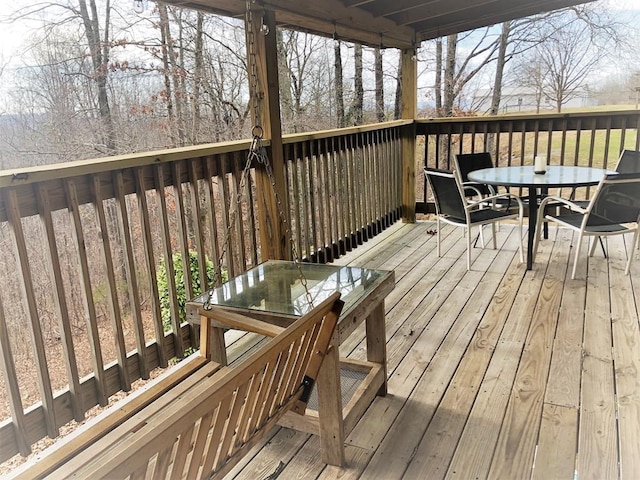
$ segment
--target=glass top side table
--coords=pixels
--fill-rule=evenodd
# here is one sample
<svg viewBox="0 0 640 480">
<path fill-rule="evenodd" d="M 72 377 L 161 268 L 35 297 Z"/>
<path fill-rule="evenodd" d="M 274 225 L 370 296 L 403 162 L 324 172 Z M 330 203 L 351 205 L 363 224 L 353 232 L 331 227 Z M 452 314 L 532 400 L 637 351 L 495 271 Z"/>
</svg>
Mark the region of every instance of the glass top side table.
<svg viewBox="0 0 640 480">
<path fill-rule="evenodd" d="M 324 359 L 318 378 L 316 393 L 317 411 L 301 416 L 289 413 L 282 418 L 281 425 L 320 435 L 323 462 L 341 466 L 344 462 L 344 440 L 376 396 L 386 394 L 387 388 L 385 312 L 384 299 L 395 287 L 394 272 L 362 268 L 304 263 L 298 265 L 294 262 L 269 260 L 235 277 L 213 291 L 210 298 L 208 292 L 186 303 L 188 322 L 209 325 L 212 359 L 221 364 L 227 364 L 224 323 L 209 319 L 204 304 L 208 301 L 211 309 L 229 310 L 284 327 L 311 309 L 310 298 L 313 304 L 318 304 L 335 291 L 339 291 L 345 304 L 332 340 L 332 345 Z M 363 322 L 366 327 L 365 334 L 367 361 L 339 357 L 339 348 Z M 354 347 L 361 340 L 354 336 Z"/>
</svg>

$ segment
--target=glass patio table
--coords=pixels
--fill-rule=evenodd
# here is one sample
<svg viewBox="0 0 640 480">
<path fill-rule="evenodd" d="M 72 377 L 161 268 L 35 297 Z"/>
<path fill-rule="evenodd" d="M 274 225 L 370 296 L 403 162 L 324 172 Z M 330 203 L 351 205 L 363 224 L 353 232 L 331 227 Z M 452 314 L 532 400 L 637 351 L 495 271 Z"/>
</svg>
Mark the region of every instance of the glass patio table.
<svg viewBox="0 0 640 480">
<path fill-rule="evenodd" d="M 225 309 L 280 326 L 285 327 L 336 291 L 341 292 L 341 299 L 345 303 L 332 340 L 334 348 L 330 348 L 323 362 L 317 381 L 317 388 L 311 398 L 307 415 L 303 416 L 289 413 L 283 418 L 282 425 L 310 433 L 320 434 L 323 460 L 327 463 L 341 466 L 344 461 L 344 441 L 376 395 L 385 395 L 387 386 L 385 313 L 384 299 L 395 287 L 394 272 L 354 267 L 269 260 L 231 279 L 223 285 L 188 302 L 186 308 L 188 321 L 197 324 L 208 322 L 211 333 L 212 360 L 224 365 L 227 361 L 224 333 L 229 327 L 208 317 L 205 302 L 213 309 Z M 367 362 L 339 357 L 339 348 L 364 321 L 366 328 Z"/>
<path fill-rule="evenodd" d="M 518 166 L 498 167 L 483 169 L 471 172 L 468 176 L 469 180 L 480 183 L 501 186 L 523 187 L 528 189 L 529 219 L 527 251 L 527 271 L 532 269 L 533 246 L 535 237 L 538 202 L 540 195 L 545 193 L 551 188 L 575 187 L 597 185 L 605 174 L 616 173 L 609 170 L 589 167 L 548 165 L 545 174 L 535 174 L 533 166 Z"/>
</svg>

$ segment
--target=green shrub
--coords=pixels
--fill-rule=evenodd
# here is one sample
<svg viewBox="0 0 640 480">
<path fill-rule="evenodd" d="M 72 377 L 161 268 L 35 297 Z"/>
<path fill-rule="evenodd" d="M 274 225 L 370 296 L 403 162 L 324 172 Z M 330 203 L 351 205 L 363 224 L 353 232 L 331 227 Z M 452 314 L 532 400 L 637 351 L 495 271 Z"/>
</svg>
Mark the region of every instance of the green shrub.
<svg viewBox="0 0 640 480">
<path fill-rule="evenodd" d="M 167 332 L 172 329 L 172 324 L 169 291 L 169 286 L 166 266 L 166 262 L 162 261 L 157 271 L 157 284 L 164 330 Z M 188 299 L 184 282 L 182 253 L 173 253 L 172 260 L 174 271 L 179 317 L 179 323 L 183 323 L 186 319 L 185 305 Z M 189 264 L 192 277 L 194 295 L 198 295 L 203 292 L 203 287 L 200 277 L 198 265 L 198 257 L 196 251 L 189 251 Z M 207 280 L 206 285 L 212 285 L 215 271 L 213 262 L 207 258 L 205 258 L 206 266 Z M 227 272 L 223 269 L 222 274 L 223 281 L 227 281 Z"/>
</svg>

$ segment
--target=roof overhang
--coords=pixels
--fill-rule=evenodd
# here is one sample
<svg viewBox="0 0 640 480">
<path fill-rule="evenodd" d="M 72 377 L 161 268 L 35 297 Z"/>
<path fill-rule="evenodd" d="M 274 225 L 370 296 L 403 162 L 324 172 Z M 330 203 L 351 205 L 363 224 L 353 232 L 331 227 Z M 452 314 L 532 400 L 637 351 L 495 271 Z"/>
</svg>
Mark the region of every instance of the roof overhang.
<svg viewBox="0 0 640 480">
<path fill-rule="evenodd" d="M 275 12 L 277 24 L 289 28 L 330 37 L 336 35 L 340 39 L 366 45 L 406 49 L 416 47 L 423 41 L 523 17 L 585 3 L 591 0 L 356 0 L 257 0 L 258 5 Z M 165 0 L 169 3 L 188 8 L 205 11 L 231 17 L 244 17 L 246 8 L 246 0 Z"/>
</svg>

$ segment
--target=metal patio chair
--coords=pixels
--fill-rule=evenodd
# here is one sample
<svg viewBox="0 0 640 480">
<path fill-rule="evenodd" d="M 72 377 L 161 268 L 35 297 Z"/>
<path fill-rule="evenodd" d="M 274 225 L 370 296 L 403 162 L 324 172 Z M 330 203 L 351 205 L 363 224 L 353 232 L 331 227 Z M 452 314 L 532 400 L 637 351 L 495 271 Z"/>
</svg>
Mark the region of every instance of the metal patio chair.
<svg viewBox="0 0 640 480">
<path fill-rule="evenodd" d="M 605 175 L 597 187 L 594 195 L 585 208 L 575 202 L 558 197 L 550 196 L 544 199 L 540 205 L 534 249 L 534 260 L 540 240 L 542 220 L 555 222 L 579 233 L 571 279 L 574 279 L 578 260 L 584 237 L 596 237 L 591 244 L 589 255 L 593 256 L 597 239 L 607 236 L 634 233 L 633 240 L 624 274 L 629 274 L 630 265 L 638 243 L 638 223 L 640 219 L 640 173 L 622 173 Z M 546 202 L 561 202 L 563 206 L 569 209 L 569 213 L 545 213 L 544 207 Z"/>
<path fill-rule="evenodd" d="M 463 188 L 458 176 L 452 172 L 438 169 L 425 168 L 424 173 L 431 189 L 435 200 L 437 223 L 437 255 L 441 256 L 440 243 L 440 221 L 466 229 L 467 252 L 467 270 L 470 270 L 471 260 L 471 227 L 478 226 L 481 230 L 483 225 L 492 224 L 493 248 L 497 248 L 495 223 L 504 220 L 517 218 L 519 223 L 519 249 L 520 261 L 523 262 L 522 228 L 523 218 L 523 204 L 517 196 L 507 193 L 485 197 L 478 201 L 469 201 L 465 196 Z M 495 199 L 501 198 L 510 197 L 519 207 L 518 213 L 511 213 L 491 207 L 488 203 Z"/>
<path fill-rule="evenodd" d="M 468 179 L 468 174 L 473 171 L 488 168 L 493 168 L 494 164 L 490 152 L 475 152 L 477 153 L 457 154 L 454 157 L 454 171 L 458 176 L 459 180 L 464 187 L 465 198 L 472 200 L 477 199 L 479 200 L 478 196 L 485 197 L 494 196 L 498 193 L 493 186 L 472 181 Z M 493 208 L 508 209 L 515 206 L 516 204 L 511 197 L 504 198 L 500 197 L 493 199 L 492 204 Z"/>
</svg>

